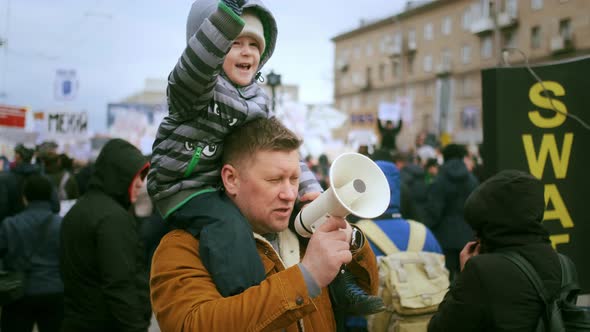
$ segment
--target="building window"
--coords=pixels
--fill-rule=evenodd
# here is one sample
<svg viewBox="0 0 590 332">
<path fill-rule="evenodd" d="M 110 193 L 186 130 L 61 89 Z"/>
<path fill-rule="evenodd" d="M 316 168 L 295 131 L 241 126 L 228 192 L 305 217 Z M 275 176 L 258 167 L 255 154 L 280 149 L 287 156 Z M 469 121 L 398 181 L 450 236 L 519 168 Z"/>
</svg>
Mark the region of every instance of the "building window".
<svg viewBox="0 0 590 332">
<path fill-rule="evenodd" d="M 394 78 L 399 77 L 401 73 L 401 66 L 399 58 L 392 61 L 392 74 Z"/>
<path fill-rule="evenodd" d="M 413 85 L 409 85 L 407 88 L 406 97 L 409 97 L 411 101 L 412 100 L 415 98 L 416 90 L 415 92 L 415 87 Z"/>
<path fill-rule="evenodd" d="M 515 18 L 517 17 L 518 9 L 518 4 L 517 0 L 506 0 L 505 7 L 506 12 L 511 18 Z"/>
<path fill-rule="evenodd" d="M 469 31 L 471 27 L 472 21 L 472 10 L 473 9 L 470 8 L 466 9 L 462 16 L 462 28 L 465 30 Z"/>
<path fill-rule="evenodd" d="M 385 79 L 385 75 L 386 65 L 383 63 L 382 62 L 379 66 L 379 77 L 380 81 L 384 81 Z"/>
<path fill-rule="evenodd" d="M 402 48 L 402 41 L 403 35 L 402 37 L 402 32 L 396 32 L 393 37 L 393 46 L 397 53 L 400 53 Z"/>
<path fill-rule="evenodd" d="M 572 38 L 571 22 L 569 18 L 565 19 L 560 20 L 559 25 L 559 35 L 565 40 L 571 40 Z"/>
<path fill-rule="evenodd" d="M 462 63 L 465 64 L 469 64 L 471 60 L 471 46 L 469 45 L 464 45 L 462 48 L 461 55 Z"/>
<path fill-rule="evenodd" d="M 408 74 L 413 74 L 414 70 L 415 54 L 409 54 L 407 58 L 407 68 Z"/>
<path fill-rule="evenodd" d="M 466 76 L 461 79 L 460 80 L 460 93 L 461 97 L 468 97 L 472 95 L 472 87 L 471 80 L 469 79 L 470 78 Z"/>
<path fill-rule="evenodd" d="M 445 35 L 449 35 L 451 34 L 452 26 L 452 20 L 450 16 L 445 16 L 447 17 L 443 18 L 441 28 L 443 34 Z"/>
<path fill-rule="evenodd" d="M 487 36 L 482 39 L 481 40 L 481 57 L 485 59 L 491 58 L 492 56 L 492 47 L 493 45 L 491 36 Z"/>
<path fill-rule="evenodd" d="M 533 49 L 537 49 L 541 47 L 541 30 L 540 26 L 535 26 L 531 28 L 531 48 Z"/>
<path fill-rule="evenodd" d="M 424 85 L 424 95 L 427 97 L 433 97 L 434 93 L 434 84 L 431 82 L 425 82 Z"/>
<path fill-rule="evenodd" d="M 452 54 L 450 50 L 451 49 L 446 48 L 442 50 L 441 55 L 441 65 L 445 68 L 450 68 L 452 60 Z"/>
<path fill-rule="evenodd" d="M 504 47 L 511 48 L 512 48 L 516 47 L 516 31 L 514 30 L 509 30 L 503 33 Z"/>
<path fill-rule="evenodd" d="M 432 70 L 432 56 L 430 55 L 425 55 L 423 59 L 423 68 L 424 72 L 431 72 Z"/>
<path fill-rule="evenodd" d="M 371 42 L 368 42 L 366 46 L 366 50 L 365 53 L 367 57 L 372 57 L 373 55 L 373 46 Z"/>
<path fill-rule="evenodd" d="M 350 102 L 348 98 L 342 98 L 342 99 L 340 103 L 341 110 L 345 112 L 348 112 L 350 108 Z"/>
<path fill-rule="evenodd" d="M 433 27 L 432 23 L 427 23 L 424 27 L 424 39 L 427 40 L 432 40 L 433 38 Z"/>
<path fill-rule="evenodd" d="M 388 34 L 381 38 L 380 46 L 380 50 L 382 54 L 384 54 L 386 53 L 388 48 L 391 43 L 391 36 Z"/>
<path fill-rule="evenodd" d="M 360 58 L 361 52 L 360 45 L 359 47 L 358 45 L 354 47 L 353 55 L 355 59 L 356 59 Z"/>
<path fill-rule="evenodd" d="M 490 12 L 490 0 L 480 0 L 479 7 L 480 17 L 485 17 L 483 18 L 491 17 Z"/>
<path fill-rule="evenodd" d="M 411 49 L 415 50 L 416 46 L 416 33 L 415 29 L 410 29 L 408 32 L 408 48 Z"/>
<path fill-rule="evenodd" d="M 531 8 L 534 10 L 539 10 L 543 8 L 543 0 L 531 0 Z"/>
<path fill-rule="evenodd" d="M 352 100 L 351 107 L 354 110 L 356 110 L 360 108 L 360 100 L 359 96 L 354 96 Z"/>
</svg>

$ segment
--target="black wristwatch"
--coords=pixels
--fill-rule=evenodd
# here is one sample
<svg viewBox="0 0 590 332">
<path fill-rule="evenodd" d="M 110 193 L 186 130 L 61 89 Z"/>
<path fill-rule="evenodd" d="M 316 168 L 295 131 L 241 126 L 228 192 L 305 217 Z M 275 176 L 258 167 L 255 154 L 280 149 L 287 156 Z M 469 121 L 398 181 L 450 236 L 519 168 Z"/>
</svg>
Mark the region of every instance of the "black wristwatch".
<svg viewBox="0 0 590 332">
<path fill-rule="evenodd" d="M 351 225 L 352 230 L 351 237 L 350 250 L 353 254 L 357 251 L 363 247 L 365 240 L 364 235 L 360 229 L 353 225 Z"/>
</svg>

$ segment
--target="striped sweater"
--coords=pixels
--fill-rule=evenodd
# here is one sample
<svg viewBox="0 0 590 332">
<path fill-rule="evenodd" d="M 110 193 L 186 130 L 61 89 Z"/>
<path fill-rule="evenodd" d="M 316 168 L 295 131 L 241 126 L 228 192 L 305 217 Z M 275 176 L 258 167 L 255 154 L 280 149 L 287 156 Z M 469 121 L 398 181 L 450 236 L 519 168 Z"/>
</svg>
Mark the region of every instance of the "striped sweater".
<svg viewBox="0 0 590 332">
<path fill-rule="evenodd" d="M 169 113 L 160 124 L 153 146 L 151 166 L 148 176 L 148 190 L 163 217 L 167 217 L 191 198 L 201 193 L 220 189 L 221 184 L 220 173 L 224 138 L 236 127 L 258 117 L 270 117 L 269 98 L 256 82 L 244 87 L 237 87 L 229 81 L 222 70 L 223 61 L 233 42 L 239 35 L 244 25 L 243 20 L 224 4 L 215 0 L 195 1 L 188 19 L 187 30 L 188 41 L 185 50 L 169 76 L 167 92 Z M 277 32 L 276 23 L 270 12 L 257 0 L 250 0 L 245 7 L 254 7 L 263 23 L 267 45 L 260 61 L 259 70 L 271 56 L 275 46 Z M 302 161 L 302 171 L 300 183 L 299 194 L 322 190 L 312 173 Z"/>
</svg>

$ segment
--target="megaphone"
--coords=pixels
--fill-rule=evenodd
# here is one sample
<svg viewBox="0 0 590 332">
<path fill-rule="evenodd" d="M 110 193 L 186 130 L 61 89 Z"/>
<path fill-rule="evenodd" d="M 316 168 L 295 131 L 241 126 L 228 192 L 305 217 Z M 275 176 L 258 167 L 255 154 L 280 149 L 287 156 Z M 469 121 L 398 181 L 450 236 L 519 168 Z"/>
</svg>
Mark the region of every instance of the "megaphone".
<svg viewBox="0 0 590 332">
<path fill-rule="evenodd" d="M 295 228 L 298 234 L 304 237 L 311 237 L 316 228 L 324 222 L 326 215 L 344 217 L 351 213 L 361 218 L 374 218 L 384 213 L 390 203 L 390 189 L 386 177 L 379 167 L 370 158 L 358 153 L 344 153 L 334 160 L 329 171 L 330 188 L 323 193 L 299 212 L 295 219 Z"/>
</svg>

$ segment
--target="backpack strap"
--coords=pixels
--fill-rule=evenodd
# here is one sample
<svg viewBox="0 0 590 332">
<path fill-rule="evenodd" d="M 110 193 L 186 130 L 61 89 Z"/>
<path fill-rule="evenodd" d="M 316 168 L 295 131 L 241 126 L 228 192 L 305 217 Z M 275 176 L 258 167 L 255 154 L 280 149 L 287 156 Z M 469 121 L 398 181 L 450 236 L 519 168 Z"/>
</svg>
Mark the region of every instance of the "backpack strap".
<svg viewBox="0 0 590 332">
<path fill-rule="evenodd" d="M 413 220 L 407 220 L 410 227 L 409 231 L 409 235 L 408 246 L 407 251 L 414 252 L 419 252 L 423 250 L 426 239 L 426 227 L 422 224 Z"/>
<path fill-rule="evenodd" d="M 552 300 L 547 291 L 540 277 L 532 265 L 521 255 L 516 252 L 507 251 L 498 253 L 506 258 L 514 264 L 525 274 L 536 290 L 544 305 L 544 313 L 541 317 L 536 331 L 544 331 L 547 329 L 540 329 L 541 321 L 544 321 L 548 331 L 553 331 L 554 325 L 561 326 L 559 327 L 564 328 L 561 324 L 553 319 L 554 299 Z"/>
<path fill-rule="evenodd" d="M 362 230 L 365 235 L 382 251 L 387 255 L 399 252 L 401 251 L 397 247 L 379 226 L 371 220 L 364 219 L 359 221 L 355 225 Z"/>
<path fill-rule="evenodd" d="M 499 253 L 509 260 L 514 264 L 525 274 L 532 284 L 544 303 L 548 303 L 550 299 L 540 277 L 532 265 L 518 253 L 509 251 L 504 252 Z"/>
</svg>

